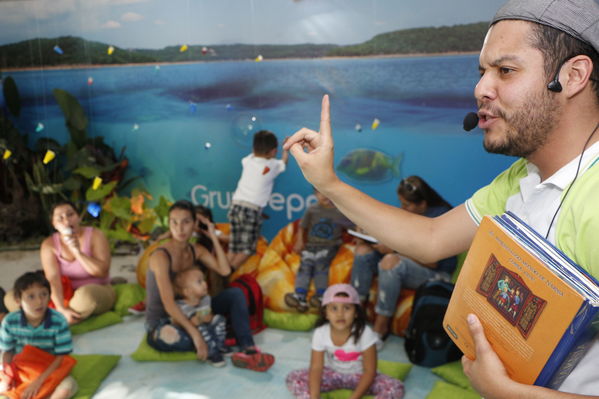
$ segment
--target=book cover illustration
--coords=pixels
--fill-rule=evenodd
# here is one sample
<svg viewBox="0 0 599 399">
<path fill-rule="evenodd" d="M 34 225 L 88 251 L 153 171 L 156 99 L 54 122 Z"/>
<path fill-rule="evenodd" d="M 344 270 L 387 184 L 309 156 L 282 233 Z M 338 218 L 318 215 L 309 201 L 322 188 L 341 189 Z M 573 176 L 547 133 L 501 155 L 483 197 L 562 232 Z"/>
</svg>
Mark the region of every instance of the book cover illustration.
<svg viewBox="0 0 599 399">
<path fill-rule="evenodd" d="M 489 304 L 507 321 L 516 326 L 522 337 L 527 338 L 541 314 L 546 304 L 546 301 L 533 293 L 518 273 L 511 271 L 500 264 L 494 254 L 491 254 L 482 275 L 476 290 L 480 294 L 485 297 Z"/>
<path fill-rule="evenodd" d="M 587 306 L 584 297 L 563 278 L 559 276 L 543 261 L 534 255 L 494 219 L 485 216 L 475 236 L 456 283 L 444 320 L 444 328 L 462 352 L 471 358 L 475 358 L 475 348 L 466 320 L 469 313 L 477 314 L 482 323 L 488 340 L 504 364 L 509 375 L 519 383 L 547 385 L 552 376 L 561 369 L 561 365 L 566 356 L 575 348 L 579 332 L 571 334 L 581 310 Z M 587 317 L 582 325 L 588 325 Z"/>
</svg>

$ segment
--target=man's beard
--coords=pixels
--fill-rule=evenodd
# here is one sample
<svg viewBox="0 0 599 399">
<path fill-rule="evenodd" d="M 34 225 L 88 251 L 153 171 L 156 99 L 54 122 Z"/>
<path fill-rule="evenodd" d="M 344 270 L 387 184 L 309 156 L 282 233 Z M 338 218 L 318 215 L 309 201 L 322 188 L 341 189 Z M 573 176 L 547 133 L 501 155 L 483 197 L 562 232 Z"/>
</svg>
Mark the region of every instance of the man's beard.
<svg viewBox="0 0 599 399">
<path fill-rule="evenodd" d="M 545 89 L 542 92 L 530 95 L 520 107 L 510 115 L 506 115 L 502 110 L 493 108 L 492 106 L 488 108 L 493 114 L 503 119 L 506 124 L 503 140 L 502 142 L 489 142 L 485 139 L 483 145 L 487 152 L 520 157 L 527 157 L 546 143 L 549 134 L 560 114 L 558 103 Z"/>
</svg>

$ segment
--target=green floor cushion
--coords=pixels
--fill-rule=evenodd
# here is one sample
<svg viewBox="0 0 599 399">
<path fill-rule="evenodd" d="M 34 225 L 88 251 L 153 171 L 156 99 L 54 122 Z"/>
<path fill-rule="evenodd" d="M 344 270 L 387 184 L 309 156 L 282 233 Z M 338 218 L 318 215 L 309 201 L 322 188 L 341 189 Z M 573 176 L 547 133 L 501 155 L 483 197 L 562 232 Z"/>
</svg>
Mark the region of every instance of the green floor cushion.
<svg viewBox="0 0 599 399">
<path fill-rule="evenodd" d="M 412 367 L 412 363 L 403 363 L 390 361 L 379 359 L 377 365 L 377 371 L 397 379 L 404 381 Z M 341 389 L 323 393 L 321 393 L 321 397 L 325 399 L 345 399 L 351 396 L 352 391 L 347 389 Z M 367 395 L 362 398 L 373 398 L 373 395 Z"/>
<path fill-rule="evenodd" d="M 128 308 L 134 305 L 145 299 L 145 290 L 138 284 L 118 284 L 113 286 L 116 293 L 116 300 L 114 310 L 99 315 L 93 316 L 81 322 L 70 327 L 72 334 L 76 335 L 106 327 L 123 321 L 122 316 L 128 315 Z"/>
<path fill-rule="evenodd" d="M 95 316 L 93 316 L 77 324 L 70 326 L 71 334 L 76 335 L 95 330 L 119 323 L 123 321 L 122 317 L 117 313 L 113 311 L 111 311 Z"/>
<path fill-rule="evenodd" d="M 377 371 L 397 379 L 404 381 L 407 375 L 410 371 L 412 367 L 412 363 L 403 363 L 391 361 L 386 360 L 378 359 L 377 366 Z"/>
<path fill-rule="evenodd" d="M 461 361 L 457 361 L 449 363 L 431 369 L 432 372 L 442 378 L 446 381 L 462 388 L 472 390 L 471 384 L 466 376 L 463 371 Z"/>
<path fill-rule="evenodd" d="M 147 342 L 146 335 L 144 335 L 138 347 L 131 355 L 134 360 L 142 362 L 143 361 L 182 361 L 197 360 L 196 353 L 192 351 L 186 352 L 161 352 L 151 347 Z"/>
<path fill-rule="evenodd" d="M 96 354 L 88 355 L 74 355 L 70 355 L 78 361 L 72 370 L 71 374 L 78 384 L 78 392 L 72 397 L 75 399 L 90 399 L 103 381 L 117 364 L 122 356 L 118 355 L 100 355 Z"/>
<path fill-rule="evenodd" d="M 295 331 L 310 331 L 314 326 L 319 315 L 311 314 L 276 312 L 269 309 L 264 309 L 264 321 L 266 325 L 272 328 Z"/>
<path fill-rule="evenodd" d="M 141 301 L 145 299 L 146 294 L 145 290 L 141 285 L 137 284 L 119 284 L 112 286 L 116 292 L 117 297 L 114 309 L 115 312 L 122 316 L 129 314 L 128 309 Z"/>
<path fill-rule="evenodd" d="M 433 387 L 431 391 L 426 397 L 426 399 L 479 399 L 482 397 L 474 391 L 468 389 L 464 389 L 456 385 L 442 381 L 437 381 Z"/>
</svg>

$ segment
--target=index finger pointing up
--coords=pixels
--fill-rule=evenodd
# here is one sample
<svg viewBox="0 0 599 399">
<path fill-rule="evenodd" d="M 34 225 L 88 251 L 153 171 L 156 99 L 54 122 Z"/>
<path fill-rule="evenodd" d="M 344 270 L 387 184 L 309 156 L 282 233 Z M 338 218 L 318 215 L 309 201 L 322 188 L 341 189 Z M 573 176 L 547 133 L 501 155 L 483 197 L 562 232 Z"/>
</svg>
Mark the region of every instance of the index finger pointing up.
<svg viewBox="0 0 599 399">
<path fill-rule="evenodd" d="M 331 136 L 330 110 L 329 95 L 325 94 L 322 100 L 321 110 L 320 133 L 321 137 L 325 140 L 330 140 Z"/>
</svg>

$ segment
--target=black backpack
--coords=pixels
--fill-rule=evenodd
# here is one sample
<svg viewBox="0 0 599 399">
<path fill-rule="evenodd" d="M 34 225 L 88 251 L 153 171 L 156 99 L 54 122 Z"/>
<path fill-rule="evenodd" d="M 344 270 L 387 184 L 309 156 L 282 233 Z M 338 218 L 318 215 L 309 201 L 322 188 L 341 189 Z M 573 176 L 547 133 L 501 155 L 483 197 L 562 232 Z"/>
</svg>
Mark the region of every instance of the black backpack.
<svg viewBox="0 0 599 399">
<path fill-rule="evenodd" d="M 435 367 L 461 358 L 462 353 L 445 332 L 443 328 L 443 319 L 454 287 L 451 283 L 440 280 L 429 280 L 418 287 L 414 299 L 411 316 L 405 338 L 405 350 L 411 362 L 418 365 L 428 367 Z"/>
</svg>

